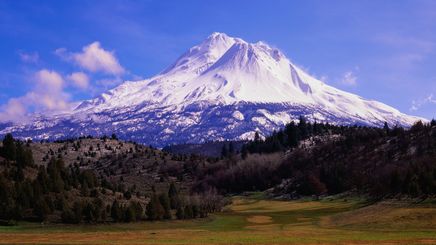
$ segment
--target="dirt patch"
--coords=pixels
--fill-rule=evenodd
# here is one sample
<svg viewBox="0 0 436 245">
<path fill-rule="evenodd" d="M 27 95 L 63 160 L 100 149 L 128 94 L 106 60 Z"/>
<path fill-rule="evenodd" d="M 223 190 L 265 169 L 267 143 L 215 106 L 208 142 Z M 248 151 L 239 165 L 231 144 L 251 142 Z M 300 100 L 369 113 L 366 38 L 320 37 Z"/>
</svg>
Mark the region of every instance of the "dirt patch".
<svg viewBox="0 0 436 245">
<path fill-rule="evenodd" d="M 254 216 L 249 216 L 247 219 L 248 222 L 258 224 L 265 224 L 272 223 L 272 217 L 268 216 L 256 215 Z"/>
</svg>

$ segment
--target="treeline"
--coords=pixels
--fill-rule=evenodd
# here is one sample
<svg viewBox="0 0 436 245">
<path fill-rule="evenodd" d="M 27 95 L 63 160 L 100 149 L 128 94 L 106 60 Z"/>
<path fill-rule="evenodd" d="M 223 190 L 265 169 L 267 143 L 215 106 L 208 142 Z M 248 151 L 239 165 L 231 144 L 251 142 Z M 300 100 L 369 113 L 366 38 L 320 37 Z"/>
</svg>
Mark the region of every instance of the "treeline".
<svg viewBox="0 0 436 245">
<path fill-rule="evenodd" d="M 265 190 L 274 187 L 276 195 L 286 195 L 292 198 L 297 198 L 301 196 L 334 194 L 351 191 L 367 194 L 375 198 L 392 197 L 398 195 L 405 195 L 414 197 L 432 195 L 436 195 L 436 120 L 426 124 L 418 122 L 407 130 L 400 127 L 389 128 L 387 124 L 382 128 L 353 126 L 337 126 L 324 124 L 308 123 L 302 119 L 299 124 L 290 123 L 284 130 L 277 132 L 263 140 L 258 138 L 246 145 L 245 150 L 251 153 L 266 153 L 290 149 L 285 159 L 259 160 L 260 156 L 255 154 L 241 155 L 245 160 L 232 161 L 228 160 L 207 167 L 199 178 L 195 187 L 199 189 L 214 187 L 223 193 L 239 193 L 244 191 Z M 274 156 L 269 154 L 264 154 L 265 158 Z M 315 141 L 316 136 L 321 136 L 319 141 Z M 314 143 L 307 148 L 307 142 Z"/>
<path fill-rule="evenodd" d="M 243 146 L 241 152 L 245 157 L 247 153 L 270 153 L 297 147 L 299 142 L 313 136 L 328 134 L 334 134 L 341 133 L 345 130 L 347 130 L 351 127 L 345 126 L 338 126 L 326 123 L 310 123 L 302 116 L 300 116 L 298 124 L 293 121 L 285 126 L 284 129 L 278 131 L 274 131 L 271 135 L 262 140 L 257 131 L 255 134 L 254 140 L 250 142 Z"/>
<path fill-rule="evenodd" d="M 174 218 L 173 215 L 178 219 L 185 219 L 202 218 L 207 217 L 209 213 L 220 211 L 221 209 L 226 203 L 222 201 L 225 200 L 214 191 L 203 192 L 203 194 L 181 197 L 173 184 L 171 184 L 168 193 L 162 193 L 158 195 L 154 193 L 147 205 L 147 220 L 161 220 Z"/>
<path fill-rule="evenodd" d="M 61 213 L 62 223 L 68 223 L 75 224 L 83 222 L 91 223 L 112 222 L 131 222 L 149 220 L 149 221 L 179 219 L 191 219 L 207 217 L 209 213 L 219 211 L 222 207 L 222 197 L 213 193 L 204 193 L 200 195 L 190 196 L 180 196 L 173 182 L 170 186 L 168 193 L 164 192 L 159 194 L 153 193 L 147 204 L 143 202 L 132 200 L 126 201 L 115 198 L 112 203 L 104 205 L 103 199 L 97 198 L 89 200 L 79 200 L 75 201 L 70 205 L 65 206 Z"/>
<path fill-rule="evenodd" d="M 408 130 L 400 128 L 389 129 L 389 126 L 381 129 L 363 128 L 346 131 L 343 135 L 343 139 L 335 142 L 324 143 L 310 152 L 300 150 L 291 155 L 278 169 L 278 173 L 290 173 L 281 176 L 289 180 L 285 192 L 298 195 L 309 195 L 334 194 L 349 191 L 354 191 L 368 194 L 375 198 L 392 197 L 398 195 L 405 195 L 413 197 L 436 195 L 436 120 L 428 124 L 418 122 Z"/>
<path fill-rule="evenodd" d="M 351 135 L 356 131 L 361 130 L 374 132 L 379 135 L 384 135 L 389 130 L 393 132 L 404 130 L 402 127 L 396 126 L 391 130 L 390 129 L 386 122 L 382 128 L 362 126 L 355 125 L 351 126 L 335 125 L 327 123 L 309 122 L 302 116 L 300 116 L 298 123 L 293 121 L 285 126 L 282 130 L 275 131 L 269 136 L 262 140 L 257 131 L 253 140 L 244 145 L 241 151 L 243 156 L 249 153 L 269 153 L 281 151 L 297 147 L 301 142 L 315 136 L 332 135 Z"/>
</svg>

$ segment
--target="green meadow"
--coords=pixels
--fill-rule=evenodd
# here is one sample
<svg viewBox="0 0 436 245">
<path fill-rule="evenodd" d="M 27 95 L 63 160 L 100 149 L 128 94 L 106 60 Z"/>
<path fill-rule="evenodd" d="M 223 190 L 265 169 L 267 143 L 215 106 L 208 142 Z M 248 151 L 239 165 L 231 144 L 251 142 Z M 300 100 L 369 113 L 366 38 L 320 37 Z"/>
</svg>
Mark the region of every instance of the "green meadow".
<svg viewBox="0 0 436 245">
<path fill-rule="evenodd" d="M 280 201 L 266 200 L 258 193 L 247 196 L 241 196 L 233 197 L 232 204 L 226 207 L 224 211 L 204 219 L 184 221 L 148 222 L 121 224 L 91 225 L 44 225 L 32 223 L 21 223 L 16 226 L 0 227 L 0 243 L 7 244 L 185 244 L 375 244 L 436 244 L 436 204 L 429 202 L 416 204 L 406 201 L 385 201 L 371 204 L 359 199 L 327 198 L 319 200 Z"/>
</svg>

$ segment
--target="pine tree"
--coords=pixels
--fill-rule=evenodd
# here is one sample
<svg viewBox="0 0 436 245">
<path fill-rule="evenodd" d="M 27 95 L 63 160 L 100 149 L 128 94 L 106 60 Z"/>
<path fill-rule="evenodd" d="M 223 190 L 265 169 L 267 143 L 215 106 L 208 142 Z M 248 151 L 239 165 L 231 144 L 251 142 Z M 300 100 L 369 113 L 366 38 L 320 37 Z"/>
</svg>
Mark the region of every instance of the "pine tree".
<svg viewBox="0 0 436 245">
<path fill-rule="evenodd" d="M 50 181 L 45 168 L 42 166 L 40 166 L 37 177 L 37 180 L 41 188 L 43 194 L 47 193 L 49 190 L 50 185 Z"/>
<path fill-rule="evenodd" d="M 387 122 L 384 122 L 384 124 L 383 128 L 386 134 L 389 135 L 390 131 L 390 130 L 389 126 Z"/>
<path fill-rule="evenodd" d="M 6 134 L 3 140 L 2 155 L 7 159 L 11 160 L 15 160 L 16 158 L 16 148 L 15 141 L 12 135 L 13 134 L 7 133 L 9 134 Z"/>
<path fill-rule="evenodd" d="M 20 142 L 17 142 L 16 145 L 16 161 L 18 166 L 23 168 L 27 166 L 32 166 L 34 163 L 33 156 L 32 152 L 30 148 L 25 146 Z"/>
<path fill-rule="evenodd" d="M 168 194 L 170 201 L 170 205 L 171 209 L 178 209 L 178 208 L 180 205 L 181 200 L 180 199 L 178 191 L 174 183 L 175 182 L 171 182 L 168 192 Z"/>
<path fill-rule="evenodd" d="M 135 220 L 142 220 L 143 218 L 144 211 L 140 203 L 138 202 L 130 202 L 130 205 L 134 208 L 136 217 L 135 216 Z"/>
<path fill-rule="evenodd" d="M 135 208 L 132 204 L 131 202 L 130 205 L 125 209 L 124 220 L 125 222 L 129 222 L 136 221 L 136 212 Z"/>
<path fill-rule="evenodd" d="M 241 149 L 241 158 L 245 160 L 247 158 L 248 154 L 247 146 L 244 144 Z"/>
<path fill-rule="evenodd" d="M 193 217 L 193 210 L 191 205 L 186 205 L 184 209 L 184 218 L 187 219 L 192 219 Z"/>
<path fill-rule="evenodd" d="M 231 155 L 235 154 L 235 151 L 233 143 L 234 142 L 230 142 L 229 145 L 228 152 L 229 156 L 233 156 Z"/>
<path fill-rule="evenodd" d="M 157 198 L 156 194 L 153 194 L 149 202 L 146 207 L 146 214 L 148 219 L 153 221 L 154 220 L 159 220 L 163 218 L 165 211 L 160 202 L 158 196 Z"/>
<path fill-rule="evenodd" d="M 309 135 L 308 125 L 304 116 L 300 116 L 299 119 L 298 129 L 299 131 L 299 136 L 303 139 L 307 138 Z"/>
<path fill-rule="evenodd" d="M 222 147 L 221 153 L 221 157 L 223 158 L 227 158 L 228 156 L 228 149 L 226 144 L 224 143 Z"/>
<path fill-rule="evenodd" d="M 162 207 L 163 207 L 164 213 L 163 218 L 166 219 L 170 219 L 172 218 L 171 213 L 170 201 L 167 194 L 165 193 L 163 193 L 159 195 L 159 201 Z"/>
<path fill-rule="evenodd" d="M 297 126 L 296 126 L 294 122 L 292 122 L 286 126 L 285 131 L 285 132 L 287 136 L 287 142 L 290 147 L 294 147 L 298 146 L 299 137 L 298 132 Z"/>
<path fill-rule="evenodd" d="M 33 212 L 37 217 L 40 221 L 45 221 L 47 217 L 51 210 L 50 209 L 47 203 L 44 198 L 41 198 L 35 201 Z"/>
<path fill-rule="evenodd" d="M 117 200 L 115 199 L 112 205 L 111 210 L 111 215 L 112 219 L 116 222 L 117 222 L 123 219 L 122 209 L 119 204 Z"/>
<path fill-rule="evenodd" d="M 13 192 L 12 183 L 10 183 L 6 178 L 5 179 L 1 173 L 0 175 L 0 219 L 6 220 L 8 221 L 12 219 L 13 217 L 13 208 L 16 206 L 15 201 L 13 197 Z"/>
<path fill-rule="evenodd" d="M 99 215 L 95 216 L 94 211 L 94 206 L 91 202 L 87 202 L 84 207 L 83 212 L 85 219 L 85 221 L 89 223 L 95 221 L 97 218 L 98 220 L 98 216 Z"/>
<path fill-rule="evenodd" d="M 184 209 L 181 205 L 177 208 L 176 215 L 177 219 L 182 220 L 180 219 L 184 219 Z"/>
<path fill-rule="evenodd" d="M 80 223 L 82 221 L 83 215 L 82 216 L 83 210 L 83 203 L 80 201 L 76 201 L 75 203 L 74 201 L 73 207 L 74 219 L 76 223 Z"/>
<path fill-rule="evenodd" d="M 260 137 L 259 132 L 256 131 L 255 134 L 254 138 L 254 142 L 256 143 L 260 142 Z"/>
</svg>

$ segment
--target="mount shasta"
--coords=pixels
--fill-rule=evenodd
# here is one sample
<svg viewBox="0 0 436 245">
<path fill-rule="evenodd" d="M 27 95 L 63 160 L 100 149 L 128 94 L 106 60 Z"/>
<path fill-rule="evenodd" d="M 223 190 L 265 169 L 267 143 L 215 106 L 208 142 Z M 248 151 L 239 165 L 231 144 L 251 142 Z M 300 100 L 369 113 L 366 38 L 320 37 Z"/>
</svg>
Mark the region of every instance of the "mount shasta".
<svg viewBox="0 0 436 245">
<path fill-rule="evenodd" d="M 115 133 L 121 138 L 160 147 L 170 144 L 185 143 L 196 143 L 215 140 L 239 140 L 252 138 L 257 130 L 262 135 L 266 135 L 292 121 L 298 119 L 300 115 L 311 121 L 350 125 L 382 126 L 384 122 L 394 125 L 409 126 L 421 118 L 406 115 L 391 107 L 379 102 L 365 99 L 353 94 L 334 88 L 311 76 L 296 66 L 280 51 L 262 42 L 252 43 L 220 33 L 214 33 L 198 45 L 192 47 L 171 66 L 156 76 L 142 81 L 127 81 L 93 99 L 81 102 L 75 109 L 70 112 L 48 116 L 34 115 L 31 123 L 15 124 L 3 124 L 0 128 L 0 134 L 11 132 L 17 137 L 30 137 L 36 140 L 45 139 L 55 139 L 91 135 L 108 135 Z"/>
</svg>

